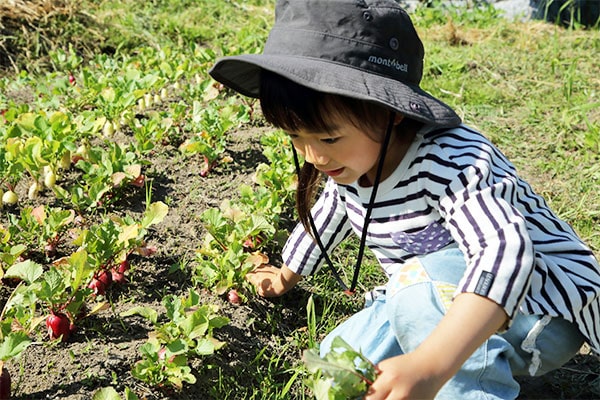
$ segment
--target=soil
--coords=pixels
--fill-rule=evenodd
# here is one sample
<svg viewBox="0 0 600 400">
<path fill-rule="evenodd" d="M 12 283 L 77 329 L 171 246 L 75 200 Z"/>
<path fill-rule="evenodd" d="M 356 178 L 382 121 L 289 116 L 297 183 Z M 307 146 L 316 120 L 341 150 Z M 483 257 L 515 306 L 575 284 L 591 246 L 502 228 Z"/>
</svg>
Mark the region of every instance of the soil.
<svg viewBox="0 0 600 400">
<path fill-rule="evenodd" d="M 228 344 L 213 356 L 192 362 L 198 383 L 186 386 L 180 393 L 159 390 L 147 386 L 131 377 L 130 370 L 139 357 L 138 349 L 147 339 L 152 327 L 141 317 L 120 318 L 119 313 L 135 306 L 147 306 L 162 311 L 161 300 L 165 294 L 184 295 L 190 288 L 189 278 L 184 270 L 170 271 L 173 265 L 183 260 L 193 260 L 195 249 L 199 248 L 204 235 L 199 216 L 206 209 L 218 206 L 223 199 L 238 197 L 238 185 L 249 182 L 259 162 L 264 162 L 258 138 L 267 127 L 246 126 L 231 135 L 228 153 L 234 161 L 217 167 L 206 177 L 200 177 L 200 161 L 183 158 L 175 146 L 164 146 L 157 151 L 145 173 L 153 182 L 153 201 L 163 201 L 169 205 L 169 213 L 163 222 L 153 227 L 147 239 L 158 247 L 158 253 L 148 258 L 134 257 L 129 283 L 108 292 L 107 299 L 112 307 L 84 320 L 76 333 L 65 343 L 51 344 L 40 334 L 35 343 L 28 347 L 20 359 L 9 362 L 7 366 L 13 378 L 13 399 L 55 399 L 76 400 L 91 399 L 94 392 L 102 387 L 113 386 L 120 394 L 128 386 L 144 399 L 245 399 L 260 390 L 255 371 L 260 370 L 264 376 L 269 373 L 269 361 L 275 355 L 281 358 L 280 364 L 298 365 L 301 348 L 290 346 L 280 355 L 281 345 L 296 331 L 306 328 L 306 302 L 313 289 L 305 285 L 278 299 L 268 300 L 252 297 L 243 305 L 232 305 L 224 297 L 201 291 L 205 301 L 220 306 L 220 313 L 231 319 L 229 325 L 215 331 L 215 336 Z M 585 399 L 600 398 L 600 362 L 597 358 L 584 350 L 563 368 L 542 377 L 521 379 L 523 399 Z M 127 200 L 126 208 L 131 215 L 142 215 L 145 196 L 142 190 Z M 8 289 L 4 286 L 0 291 L 2 304 L 6 299 Z M 290 375 L 272 377 L 285 382 Z M 264 349 L 264 356 L 256 356 Z M 233 387 L 226 392 L 227 384 Z"/>
</svg>

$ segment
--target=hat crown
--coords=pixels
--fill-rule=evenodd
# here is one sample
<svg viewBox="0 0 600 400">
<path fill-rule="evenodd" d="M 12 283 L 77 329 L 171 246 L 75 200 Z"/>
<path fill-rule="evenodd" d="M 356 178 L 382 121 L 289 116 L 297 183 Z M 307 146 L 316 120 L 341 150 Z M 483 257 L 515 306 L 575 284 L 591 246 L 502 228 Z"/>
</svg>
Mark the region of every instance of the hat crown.
<svg viewBox="0 0 600 400">
<path fill-rule="evenodd" d="M 419 85 L 422 77 L 424 52 L 422 43 L 408 15 L 395 0 L 278 0 L 275 11 L 275 23 L 269 35 L 262 54 L 250 54 L 222 57 L 209 72 L 212 77 L 242 94 L 252 97 L 260 97 L 262 71 L 268 70 L 293 82 L 316 91 L 375 103 L 410 118 L 439 127 L 457 126 L 462 120 L 448 105 L 421 89 Z"/>
<path fill-rule="evenodd" d="M 407 13 L 394 0 L 284 0 L 278 2 L 275 11 L 275 23 L 264 48 L 264 54 L 316 58 L 343 64 L 418 86 L 422 77 L 424 50 L 421 42 Z"/>
</svg>

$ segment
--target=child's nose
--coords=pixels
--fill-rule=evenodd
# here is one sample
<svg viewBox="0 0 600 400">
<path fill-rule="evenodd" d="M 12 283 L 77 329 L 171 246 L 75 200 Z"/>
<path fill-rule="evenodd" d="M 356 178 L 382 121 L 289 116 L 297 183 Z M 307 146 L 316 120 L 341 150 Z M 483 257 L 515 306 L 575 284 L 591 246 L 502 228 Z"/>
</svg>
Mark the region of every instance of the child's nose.
<svg viewBox="0 0 600 400">
<path fill-rule="evenodd" d="M 312 144 L 307 144 L 304 148 L 304 157 L 306 161 L 314 165 L 325 165 L 329 162 L 329 158 L 322 149 L 318 145 Z"/>
</svg>

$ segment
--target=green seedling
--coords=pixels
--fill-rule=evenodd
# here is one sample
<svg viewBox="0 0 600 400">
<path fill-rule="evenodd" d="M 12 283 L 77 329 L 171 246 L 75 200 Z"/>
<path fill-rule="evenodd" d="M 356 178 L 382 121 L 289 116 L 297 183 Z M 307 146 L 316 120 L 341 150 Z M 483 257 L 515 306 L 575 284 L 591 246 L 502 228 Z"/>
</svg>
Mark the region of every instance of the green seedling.
<svg viewBox="0 0 600 400">
<path fill-rule="evenodd" d="M 82 210 L 100 207 L 105 207 L 118 201 L 128 186 L 143 187 L 145 178 L 142 172 L 142 162 L 135 153 L 116 143 L 107 143 L 108 149 L 100 147 L 89 147 L 84 144 L 76 153 L 75 166 L 83 172 L 83 184 L 77 184 L 66 189 L 55 186 L 54 190 L 58 197 L 71 203 L 77 208 Z"/>
<path fill-rule="evenodd" d="M 184 154 L 188 155 L 199 154 L 202 158 L 202 165 L 200 171 L 200 176 L 207 176 L 209 172 L 213 169 L 224 152 L 227 144 L 227 139 L 226 134 L 229 129 L 239 123 L 232 107 L 223 107 L 219 109 L 217 105 L 206 107 L 198 101 L 194 101 L 191 121 L 187 129 L 197 132 L 192 138 L 187 140 L 180 145 L 180 151 Z"/>
<path fill-rule="evenodd" d="M 119 315 L 123 317 L 138 315 L 144 317 L 153 324 L 154 330 L 150 335 L 150 339 L 139 349 L 143 359 L 135 364 L 132 370 L 132 375 L 140 380 L 157 387 L 172 387 L 181 391 L 184 382 L 193 384 L 196 380 L 188 364 L 188 358 L 212 355 L 225 344 L 213 338 L 213 331 L 224 326 L 230 321 L 226 318 L 218 315 L 216 306 L 201 304 L 200 294 L 191 289 L 187 297 L 166 296 L 163 300 L 168 321 L 164 323 L 159 323 L 158 314 L 154 309 L 147 307 L 135 307 Z"/>
<path fill-rule="evenodd" d="M 91 400 L 139 400 L 139 398 L 129 387 L 125 387 L 124 394 L 122 398 L 113 387 L 105 387 L 96 391 L 93 396 Z"/>
<path fill-rule="evenodd" d="M 355 350 L 339 336 L 332 341 L 332 348 L 322 359 L 319 355 L 318 351 L 314 349 L 309 349 L 304 352 L 303 357 L 304 365 L 311 374 L 306 381 L 307 386 L 311 388 L 317 400 L 333 400 L 362 399 L 376 378 L 376 370 L 374 365 L 359 352 Z"/>
</svg>

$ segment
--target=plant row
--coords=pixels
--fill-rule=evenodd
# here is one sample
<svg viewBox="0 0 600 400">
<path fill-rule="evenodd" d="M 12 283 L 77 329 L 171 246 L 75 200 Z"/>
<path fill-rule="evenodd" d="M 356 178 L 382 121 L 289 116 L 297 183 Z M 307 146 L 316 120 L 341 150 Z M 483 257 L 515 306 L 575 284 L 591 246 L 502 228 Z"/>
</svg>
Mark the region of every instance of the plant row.
<svg viewBox="0 0 600 400">
<path fill-rule="evenodd" d="M 0 202 L 6 225 L 0 225 L 0 277 L 10 294 L 0 314 L 0 368 L 46 332 L 48 340 L 64 342 L 77 333 L 81 321 L 107 308 L 106 293 L 112 286 L 126 283 L 134 270 L 130 269 L 131 255 L 151 256 L 157 249 L 145 241 L 150 227 L 161 222 L 169 210 L 163 202 L 152 202 L 151 158 L 164 146 L 175 147 L 181 157 L 201 160 L 200 176 L 207 176 L 217 165 L 232 161 L 226 156 L 228 132 L 253 118 L 253 105 L 223 95 L 224 89 L 207 78 L 206 69 L 215 56 L 211 51 L 193 46 L 185 51 L 145 48 L 133 55 L 110 58 L 102 54 L 85 63 L 73 50 L 52 52 L 52 62 L 60 70 L 41 77 L 22 73 L 15 79 L 0 80 Z M 206 234 L 189 271 L 192 287 L 202 287 L 239 305 L 255 290 L 244 280 L 246 273 L 256 266 L 269 263 L 269 251 L 280 247 L 284 238 L 283 215 L 289 215 L 297 182 L 289 138 L 279 131 L 264 135 L 261 141 L 266 162 L 257 167 L 253 184 L 241 184 L 238 196 L 200 214 Z M 196 381 L 197 372 L 190 367 L 193 358 L 208 356 L 226 345 L 214 338 L 213 332 L 229 322 L 213 304 L 203 304 L 198 290 L 191 289 L 183 296 L 168 295 L 163 298 L 164 315 L 149 307 L 134 307 L 122 313 L 121 317 L 142 316 L 154 327 L 147 341 L 139 348 L 140 358 L 132 367 L 131 375 L 149 386 L 179 390 Z M 125 199 L 136 198 L 145 189 L 146 211 L 136 219 L 121 207 Z M 119 398 L 112 388 L 100 389 L 95 398 Z M 0 378 L 0 392 L 10 390 L 10 377 Z M 131 390 L 125 389 L 126 399 L 138 398 Z"/>
<path fill-rule="evenodd" d="M 0 315 L 0 368 L 5 372 L 0 379 L 0 394 L 10 393 L 11 383 L 3 364 L 21 353 L 45 331 L 50 341 L 66 341 L 75 334 L 81 321 L 106 308 L 105 293 L 114 285 L 126 283 L 130 274 L 131 255 L 150 256 L 157 249 L 145 241 L 149 227 L 162 221 L 169 209 L 163 202 L 151 202 L 153 176 L 148 176 L 151 157 L 159 146 L 175 146 L 183 157 L 200 157 L 203 163 L 202 175 L 206 175 L 220 162 L 228 162 L 224 157 L 227 130 L 247 119 L 248 106 L 224 102 L 218 99 L 220 88 L 201 77 L 212 54 L 193 48 L 193 56 L 165 49 L 146 49 L 131 57 L 116 60 L 100 55 L 87 64 L 72 51 L 58 51 L 52 55 L 56 65 L 62 66 L 64 73 L 50 73 L 41 78 L 22 74 L 15 79 L 0 80 L 0 203 L 3 215 L 0 225 L 0 277 L 8 298 Z M 212 330 L 228 323 L 213 306 L 199 304 L 197 292 L 191 291 L 185 297 L 168 296 L 163 299 L 169 322 L 159 322 L 153 310 L 132 309 L 122 316 L 137 314 L 147 317 L 155 329 L 151 339 L 141 349 L 141 360 L 132 367 L 132 375 L 154 386 L 181 387 L 183 382 L 192 382 L 193 376 L 187 366 L 187 357 L 210 354 L 223 345 L 212 338 Z M 132 216 L 122 206 L 127 198 L 143 198 L 145 188 L 146 211 L 139 217 Z M 25 103 L 14 93 L 32 97 Z"/>
</svg>

